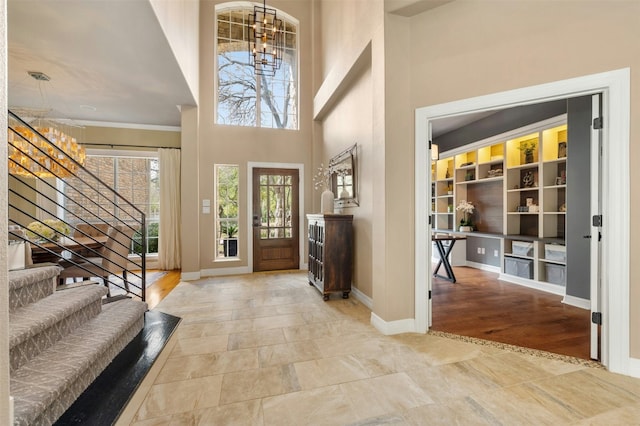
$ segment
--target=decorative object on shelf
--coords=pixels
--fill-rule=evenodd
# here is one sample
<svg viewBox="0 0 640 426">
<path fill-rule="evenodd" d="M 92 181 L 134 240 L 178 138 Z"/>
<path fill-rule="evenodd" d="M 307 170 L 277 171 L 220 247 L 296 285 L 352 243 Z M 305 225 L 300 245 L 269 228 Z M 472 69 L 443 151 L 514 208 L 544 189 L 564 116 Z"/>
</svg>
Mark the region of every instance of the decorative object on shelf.
<svg viewBox="0 0 640 426">
<path fill-rule="evenodd" d="M 321 199 L 321 213 L 325 214 L 329 213 L 330 215 L 334 210 L 334 195 L 332 190 L 331 192 L 331 172 L 329 168 L 325 168 L 323 164 L 321 164 L 317 171 L 316 175 L 313 177 L 314 187 L 317 190 L 322 190 Z"/>
<path fill-rule="evenodd" d="M 555 185 L 562 185 L 562 178 L 560 177 L 556 177 L 555 181 Z"/>
<path fill-rule="evenodd" d="M 559 212 L 566 212 L 566 205 L 564 202 L 559 208 Z"/>
<path fill-rule="evenodd" d="M 464 167 L 471 166 L 475 164 L 474 162 L 466 162 L 462 164 L 461 163 L 460 167 Z"/>
<path fill-rule="evenodd" d="M 447 195 L 453 195 L 453 185 L 451 184 L 450 183 L 447 187 Z"/>
<path fill-rule="evenodd" d="M 487 175 L 488 178 L 499 177 L 503 176 L 503 169 L 501 168 L 498 168 L 494 169 L 488 170 Z"/>
<path fill-rule="evenodd" d="M 564 141 L 558 143 L 558 159 L 565 158 L 566 158 L 567 154 L 567 145 L 566 141 Z"/>
<path fill-rule="evenodd" d="M 470 216 L 474 212 L 475 206 L 470 202 L 465 200 L 461 200 L 456 208 L 456 210 L 463 212 L 463 217 L 460 221 L 460 229 L 459 227 L 460 232 L 469 232 L 473 231 L 473 225 Z"/>
<path fill-rule="evenodd" d="M 449 179 L 451 177 L 449 171 L 449 170 L 447 167 L 445 174 L 445 179 Z"/>
<path fill-rule="evenodd" d="M 471 181 L 475 179 L 474 174 L 472 171 L 467 171 L 465 175 L 465 181 Z"/>
<path fill-rule="evenodd" d="M 454 205 L 450 204 L 448 206 L 448 213 L 453 213 L 453 206 Z"/>
<path fill-rule="evenodd" d="M 435 161 L 439 159 L 439 148 L 437 144 L 431 144 L 431 157 L 433 161 Z"/>
<path fill-rule="evenodd" d="M 283 21 L 277 18 L 276 9 L 266 7 L 266 0 L 263 0 L 263 6 L 256 5 L 252 14 L 247 15 L 248 23 L 248 29 L 249 57 L 250 63 L 254 68 L 256 74 L 274 76 L 276 72 L 281 66 L 283 56 L 284 32 Z"/>
<path fill-rule="evenodd" d="M 70 227 L 63 221 L 55 219 L 46 219 L 43 221 L 35 221 L 30 223 L 27 227 L 27 236 L 30 240 L 44 242 L 48 240 L 57 241 L 62 237 L 68 236 L 70 233 Z"/>
<path fill-rule="evenodd" d="M 534 141 L 524 141 L 526 142 L 522 142 L 518 148 L 520 150 L 524 153 L 525 159 L 525 163 L 528 164 L 534 162 L 534 153 L 537 147 L 537 143 Z"/>
<path fill-rule="evenodd" d="M 525 188 L 529 188 L 534 186 L 534 174 L 533 170 L 529 170 L 525 172 L 524 173 L 522 177 L 522 187 Z"/>
</svg>

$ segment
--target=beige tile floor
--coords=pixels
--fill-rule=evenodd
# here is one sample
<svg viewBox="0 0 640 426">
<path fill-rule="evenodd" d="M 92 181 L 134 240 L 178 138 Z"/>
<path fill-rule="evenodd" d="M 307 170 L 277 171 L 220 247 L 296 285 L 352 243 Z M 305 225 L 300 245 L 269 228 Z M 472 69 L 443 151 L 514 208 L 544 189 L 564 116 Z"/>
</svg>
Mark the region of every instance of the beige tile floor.
<svg viewBox="0 0 640 426">
<path fill-rule="evenodd" d="M 479 344 L 437 335 L 406 334 L 397 336 L 383 336 L 369 324 L 370 310 L 353 298 L 343 301 L 338 293 L 325 303 L 315 288 L 309 286 L 304 272 L 287 272 L 204 279 L 196 282 L 181 283 L 156 309 L 184 318 L 178 330 L 119 421 L 119 425 L 442 425 L 640 424 L 640 380 L 609 373 L 603 369 L 489 344 Z"/>
</svg>

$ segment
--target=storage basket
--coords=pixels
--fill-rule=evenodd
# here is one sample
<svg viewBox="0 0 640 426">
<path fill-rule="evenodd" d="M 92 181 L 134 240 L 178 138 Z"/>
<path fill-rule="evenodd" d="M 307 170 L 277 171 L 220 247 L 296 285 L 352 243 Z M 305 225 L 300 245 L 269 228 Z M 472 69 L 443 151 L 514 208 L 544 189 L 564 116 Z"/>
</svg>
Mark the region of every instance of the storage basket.
<svg viewBox="0 0 640 426">
<path fill-rule="evenodd" d="M 545 258 L 546 260 L 562 262 L 566 262 L 566 246 L 555 244 L 545 244 Z"/>
<path fill-rule="evenodd" d="M 566 270 L 564 265 L 546 264 L 545 270 L 546 274 L 546 281 L 553 284 L 564 285 L 566 284 Z"/>
<path fill-rule="evenodd" d="M 512 241 L 512 254 L 522 256 L 526 256 L 530 257 L 533 256 L 533 242 Z"/>
<path fill-rule="evenodd" d="M 533 277 L 533 260 L 505 257 L 505 274 L 513 275 L 518 277 L 532 279 Z"/>
</svg>

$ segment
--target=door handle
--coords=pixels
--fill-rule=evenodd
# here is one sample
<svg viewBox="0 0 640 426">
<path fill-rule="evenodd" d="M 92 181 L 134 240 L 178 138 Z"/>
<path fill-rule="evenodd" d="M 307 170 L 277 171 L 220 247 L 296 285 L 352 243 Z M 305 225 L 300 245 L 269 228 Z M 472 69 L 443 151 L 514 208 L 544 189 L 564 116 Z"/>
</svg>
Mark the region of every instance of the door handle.
<svg viewBox="0 0 640 426">
<path fill-rule="evenodd" d="M 254 227 L 258 227 L 261 226 L 260 220 L 258 215 L 253 215 L 253 225 Z"/>
</svg>

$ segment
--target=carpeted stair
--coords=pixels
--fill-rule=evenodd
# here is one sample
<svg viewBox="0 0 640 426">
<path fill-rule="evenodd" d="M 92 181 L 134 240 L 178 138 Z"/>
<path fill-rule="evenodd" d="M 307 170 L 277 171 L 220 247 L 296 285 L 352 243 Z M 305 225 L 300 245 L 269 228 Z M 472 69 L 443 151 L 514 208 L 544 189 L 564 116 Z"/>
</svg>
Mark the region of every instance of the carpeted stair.
<svg viewBox="0 0 640 426">
<path fill-rule="evenodd" d="M 15 425 L 52 425 L 129 342 L 137 335 L 144 325 L 144 313 L 147 309 L 146 303 L 127 298 L 103 305 L 103 297 L 108 293 L 104 286 L 90 282 L 80 285 L 56 287 L 59 266 L 45 266 L 9 272 L 11 394 L 14 398 Z"/>
</svg>

